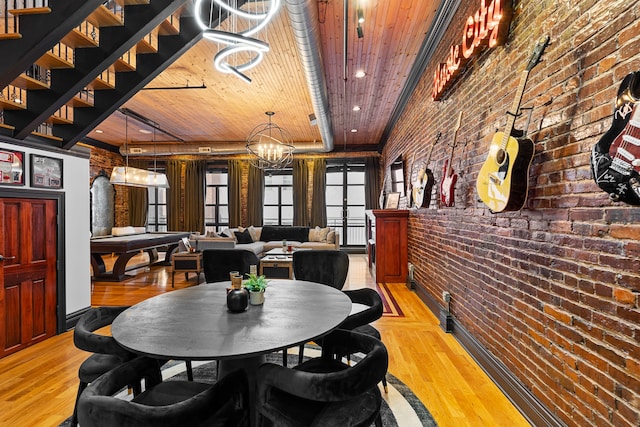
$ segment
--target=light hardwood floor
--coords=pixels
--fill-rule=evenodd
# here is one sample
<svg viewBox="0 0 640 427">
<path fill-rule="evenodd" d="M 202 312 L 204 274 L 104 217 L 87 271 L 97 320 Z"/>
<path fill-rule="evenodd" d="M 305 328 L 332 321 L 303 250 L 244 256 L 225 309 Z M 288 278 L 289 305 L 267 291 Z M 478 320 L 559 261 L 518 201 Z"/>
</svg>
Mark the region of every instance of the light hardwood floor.
<svg viewBox="0 0 640 427">
<path fill-rule="evenodd" d="M 390 353 L 389 371 L 413 390 L 429 410 L 441 427 L 480 426 L 529 426 L 527 422 L 450 334 L 444 333 L 439 327 L 437 318 L 431 313 L 415 294 L 403 284 L 388 284 L 405 317 L 384 317 L 375 323 Z M 0 360 L 0 426 L 56 426 L 72 413 L 78 382 L 76 369 L 88 354 L 74 348 L 72 330 Z M 172 291 L 170 270 L 167 266 L 138 269 L 134 278 L 119 283 L 97 282 L 92 283 L 92 305 L 131 305 L 154 295 Z M 369 274 L 365 255 L 350 255 L 350 271 L 345 289 L 376 286 Z M 188 282 L 183 274 L 176 274 L 175 290 L 195 285 L 195 275 L 191 274 Z"/>
</svg>

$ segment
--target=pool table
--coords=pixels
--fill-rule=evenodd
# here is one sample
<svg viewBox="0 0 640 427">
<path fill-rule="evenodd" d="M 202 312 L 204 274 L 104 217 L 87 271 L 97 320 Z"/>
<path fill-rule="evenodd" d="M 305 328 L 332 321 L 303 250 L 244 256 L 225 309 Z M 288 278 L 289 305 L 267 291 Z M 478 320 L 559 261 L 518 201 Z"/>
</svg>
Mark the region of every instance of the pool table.
<svg viewBox="0 0 640 427">
<path fill-rule="evenodd" d="M 167 249 L 163 263 L 169 264 L 171 259 L 171 255 L 177 248 L 181 239 L 185 237 L 188 238 L 191 233 L 185 232 L 155 232 L 151 233 L 136 234 L 121 236 L 109 236 L 92 238 L 90 241 L 91 259 L 91 263 L 93 270 L 94 278 L 109 281 L 120 281 L 125 278 L 126 266 L 129 260 L 141 251 L 148 252 L 150 259 L 150 264 L 155 263 L 158 259 L 158 248 L 167 246 Z M 112 253 L 118 255 L 111 272 L 107 272 L 102 255 Z"/>
</svg>

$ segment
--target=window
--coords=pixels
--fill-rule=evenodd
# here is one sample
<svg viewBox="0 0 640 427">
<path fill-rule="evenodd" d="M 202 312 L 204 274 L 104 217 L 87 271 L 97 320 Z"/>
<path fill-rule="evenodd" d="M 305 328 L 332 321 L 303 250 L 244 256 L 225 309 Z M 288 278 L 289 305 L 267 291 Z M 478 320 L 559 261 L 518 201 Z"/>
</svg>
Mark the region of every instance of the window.
<svg viewBox="0 0 640 427">
<path fill-rule="evenodd" d="M 293 225 L 293 183 L 292 169 L 285 169 L 281 170 L 266 172 L 265 177 L 263 220 L 264 225 Z"/>
<path fill-rule="evenodd" d="M 405 196 L 404 173 L 404 163 L 401 157 L 399 157 L 390 165 L 391 177 L 391 188 L 393 192 L 398 192 L 401 196 Z"/>
<path fill-rule="evenodd" d="M 228 172 L 226 168 L 220 165 L 210 164 L 207 169 L 206 176 L 205 201 L 205 232 L 213 231 L 217 232 L 229 226 L 228 186 Z"/>
<path fill-rule="evenodd" d="M 152 187 L 148 189 L 148 216 L 147 227 L 148 231 L 152 231 L 163 232 L 168 230 L 167 225 L 167 188 L 162 188 Z M 156 165 L 155 171 L 161 173 L 165 173 L 165 166 Z M 151 166 L 149 169 L 154 170 Z"/>
<path fill-rule="evenodd" d="M 364 163 L 352 159 L 348 161 L 332 162 L 327 165 L 326 184 L 327 225 L 335 228 L 340 232 L 341 246 L 364 246 L 365 242 L 365 170 Z"/>
</svg>

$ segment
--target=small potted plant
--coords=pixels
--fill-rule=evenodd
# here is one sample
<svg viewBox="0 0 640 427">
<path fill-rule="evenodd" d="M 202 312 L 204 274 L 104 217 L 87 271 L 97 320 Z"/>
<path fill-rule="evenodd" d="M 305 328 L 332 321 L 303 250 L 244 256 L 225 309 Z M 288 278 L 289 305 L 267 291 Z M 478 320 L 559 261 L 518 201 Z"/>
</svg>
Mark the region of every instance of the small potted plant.
<svg viewBox="0 0 640 427">
<path fill-rule="evenodd" d="M 268 285 L 268 281 L 263 274 L 259 276 L 252 273 L 248 275 L 248 280 L 244 283 L 244 287 L 249 291 L 250 304 L 255 305 L 259 305 L 264 303 L 264 294 L 265 290 Z"/>
</svg>

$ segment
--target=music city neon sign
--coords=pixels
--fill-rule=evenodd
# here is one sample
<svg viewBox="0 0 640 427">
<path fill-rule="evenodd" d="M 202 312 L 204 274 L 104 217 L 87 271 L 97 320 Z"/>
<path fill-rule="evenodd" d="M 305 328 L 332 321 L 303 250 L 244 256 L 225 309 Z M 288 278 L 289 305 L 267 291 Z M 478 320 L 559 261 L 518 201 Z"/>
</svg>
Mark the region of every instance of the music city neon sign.
<svg viewBox="0 0 640 427">
<path fill-rule="evenodd" d="M 449 87 L 453 80 L 460 72 L 461 67 L 486 46 L 492 48 L 503 44 L 506 38 L 512 13 L 510 0 L 492 0 L 487 6 L 487 0 L 480 0 L 480 9 L 467 18 L 462 35 L 461 44 L 451 46 L 445 62 L 438 65 L 435 71 L 432 95 L 434 102 L 440 99 L 444 91 Z"/>
</svg>

